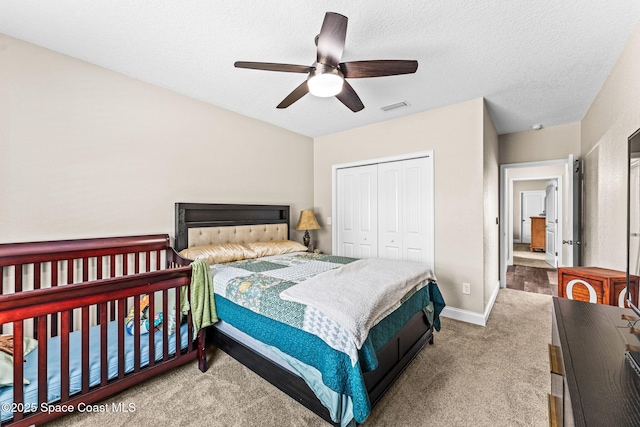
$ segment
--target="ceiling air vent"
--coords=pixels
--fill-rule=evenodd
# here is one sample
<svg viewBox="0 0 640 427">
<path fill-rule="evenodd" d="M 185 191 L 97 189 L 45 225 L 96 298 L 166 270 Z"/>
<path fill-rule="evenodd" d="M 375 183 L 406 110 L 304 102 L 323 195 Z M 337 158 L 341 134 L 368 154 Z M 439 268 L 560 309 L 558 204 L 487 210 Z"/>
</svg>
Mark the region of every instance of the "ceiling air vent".
<svg viewBox="0 0 640 427">
<path fill-rule="evenodd" d="M 394 110 L 400 108 L 408 107 L 409 105 L 406 101 L 402 101 L 400 102 L 381 107 L 381 110 L 386 111 L 384 112 Z"/>
</svg>

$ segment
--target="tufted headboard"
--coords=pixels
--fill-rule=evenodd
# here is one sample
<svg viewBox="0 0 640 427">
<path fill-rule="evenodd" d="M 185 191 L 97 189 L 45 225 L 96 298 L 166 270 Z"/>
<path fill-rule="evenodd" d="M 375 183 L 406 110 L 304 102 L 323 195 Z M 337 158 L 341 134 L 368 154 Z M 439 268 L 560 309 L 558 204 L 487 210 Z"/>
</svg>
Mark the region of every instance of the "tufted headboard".
<svg viewBox="0 0 640 427">
<path fill-rule="evenodd" d="M 178 252 L 188 247 L 218 243 L 240 243 L 289 239 L 289 205 L 249 205 L 227 204 L 185 203 L 175 203 L 175 248 Z"/>
</svg>

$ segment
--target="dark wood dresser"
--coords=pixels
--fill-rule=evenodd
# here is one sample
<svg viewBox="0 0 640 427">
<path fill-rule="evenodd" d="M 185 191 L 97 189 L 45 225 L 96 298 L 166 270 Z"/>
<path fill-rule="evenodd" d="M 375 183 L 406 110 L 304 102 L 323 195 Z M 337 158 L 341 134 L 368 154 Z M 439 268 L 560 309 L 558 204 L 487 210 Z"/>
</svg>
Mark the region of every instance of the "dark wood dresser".
<svg viewBox="0 0 640 427">
<path fill-rule="evenodd" d="M 552 343 L 549 347 L 551 370 L 551 395 L 549 395 L 549 420 L 551 426 L 636 426 L 640 426 L 640 376 L 634 372 L 625 356 L 625 345 L 640 346 L 640 341 L 633 335 L 629 333 L 628 322 L 621 319 L 621 314 L 634 315 L 631 310 L 617 307 L 583 302 L 553 297 L 553 308 Z"/>
</svg>

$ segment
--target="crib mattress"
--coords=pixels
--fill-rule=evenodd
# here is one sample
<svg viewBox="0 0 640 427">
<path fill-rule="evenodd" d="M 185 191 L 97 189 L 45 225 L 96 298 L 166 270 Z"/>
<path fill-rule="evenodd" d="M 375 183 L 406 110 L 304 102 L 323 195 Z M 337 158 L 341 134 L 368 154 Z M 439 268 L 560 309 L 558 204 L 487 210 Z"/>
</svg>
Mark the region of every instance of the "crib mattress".
<svg viewBox="0 0 640 427">
<path fill-rule="evenodd" d="M 61 371 L 60 350 L 60 336 L 48 339 L 47 360 L 48 374 L 47 395 L 49 404 L 58 401 L 61 395 L 60 390 Z M 70 387 L 69 394 L 73 395 L 82 389 L 81 331 L 76 331 L 69 334 L 69 355 Z M 24 407 L 29 408 L 35 408 L 38 404 L 38 350 L 36 349 L 26 356 L 26 361 L 24 365 L 24 376 L 31 384 L 24 384 Z M 90 328 L 89 361 L 89 385 L 94 386 L 100 384 L 100 325 Z M 108 378 L 112 379 L 118 376 L 118 321 L 113 321 L 108 323 Z M 2 387 L 0 391 L 0 420 L 4 421 L 14 416 L 10 410 L 13 402 L 13 387 Z M 125 331 L 124 339 L 125 355 L 124 360 L 126 373 L 132 372 L 134 368 L 134 337 Z M 141 367 L 148 365 L 149 357 L 149 340 L 145 334 L 140 341 L 140 363 Z M 163 336 L 162 331 L 156 331 L 154 336 L 156 361 L 163 359 Z M 188 344 L 188 325 L 184 323 L 181 327 L 181 349 L 185 349 Z M 170 355 L 175 354 L 175 333 L 168 336 L 168 350 Z"/>
</svg>

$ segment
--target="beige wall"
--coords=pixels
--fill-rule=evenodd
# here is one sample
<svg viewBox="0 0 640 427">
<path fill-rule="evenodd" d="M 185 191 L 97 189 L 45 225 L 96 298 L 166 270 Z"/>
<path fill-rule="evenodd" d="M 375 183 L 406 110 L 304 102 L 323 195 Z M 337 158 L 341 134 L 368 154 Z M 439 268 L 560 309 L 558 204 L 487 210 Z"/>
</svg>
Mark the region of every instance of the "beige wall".
<svg viewBox="0 0 640 427">
<path fill-rule="evenodd" d="M 539 130 L 532 130 L 501 135 L 499 137 L 499 164 L 505 164 L 562 159 L 568 158 L 569 154 L 573 154 L 577 158 L 580 154 L 580 122 L 545 128 Z"/>
<path fill-rule="evenodd" d="M 627 139 L 640 125 L 640 28 L 638 28 L 630 40 L 581 123 L 581 152 L 584 160 L 585 182 L 583 251 L 585 265 L 596 265 L 602 267 L 622 270 L 626 269 L 626 214 L 627 162 Z"/>
<path fill-rule="evenodd" d="M 327 226 L 326 219 L 332 213 L 332 165 L 430 150 L 434 151 L 435 189 L 435 270 L 447 305 L 479 313 L 484 311 L 484 259 L 483 255 L 484 217 L 484 192 L 483 99 L 476 99 L 467 102 L 424 112 L 318 138 L 314 142 L 314 209 L 323 228 L 315 233 L 316 245 L 325 252 L 331 252 L 331 226 Z M 463 282 L 471 282 L 471 295 L 463 295 L 461 291 Z"/>
<path fill-rule="evenodd" d="M 292 221 L 297 221 L 297 211 L 313 207 L 313 141 L 309 138 L 174 93 L 101 68 L 0 34 L 0 203 L 0 242 L 151 233 L 174 233 L 174 202 L 195 202 L 291 204 Z M 301 233 L 293 231 L 292 238 L 301 240 Z"/>
</svg>

